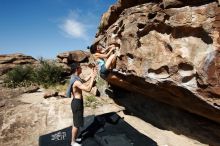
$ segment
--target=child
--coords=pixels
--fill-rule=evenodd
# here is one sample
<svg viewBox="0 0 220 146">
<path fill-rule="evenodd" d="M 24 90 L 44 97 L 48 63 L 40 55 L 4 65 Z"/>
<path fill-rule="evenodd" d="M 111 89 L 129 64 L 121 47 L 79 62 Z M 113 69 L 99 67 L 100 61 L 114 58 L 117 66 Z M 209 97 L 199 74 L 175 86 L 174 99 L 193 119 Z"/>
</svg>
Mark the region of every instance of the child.
<svg viewBox="0 0 220 146">
<path fill-rule="evenodd" d="M 104 79 L 106 79 L 107 78 L 110 71 L 114 66 L 116 62 L 116 53 L 115 53 L 111 55 L 111 54 L 115 49 L 116 51 L 117 45 L 118 44 L 111 44 L 107 49 L 103 50 L 101 46 L 99 45 L 96 47 L 90 48 L 90 52 L 93 54 L 94 58 L 97 63 L 100 74 L 100 76 Z M 106 61 L 104 60 L 105 58 L 106 60 Z"/>
</svg>

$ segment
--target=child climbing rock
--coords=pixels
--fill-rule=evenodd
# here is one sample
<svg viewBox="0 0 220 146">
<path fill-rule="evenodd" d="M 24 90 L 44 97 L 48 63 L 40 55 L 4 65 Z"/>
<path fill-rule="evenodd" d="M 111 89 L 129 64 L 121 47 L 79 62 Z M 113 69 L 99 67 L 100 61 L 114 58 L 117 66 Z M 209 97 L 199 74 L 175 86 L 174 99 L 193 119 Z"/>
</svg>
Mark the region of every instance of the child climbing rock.
<svg viewBox="0 0 220 146">
<path fill-rule="evenodd" d="M 101 45 L 97 45 L 97 47 L 94 47 L 90 48 L 90 52 L 92 53 L 95 60 L 98 66 L 99 72 L 100 72 L 100 76 L 105 79 L 106 79 L 110 71 L 110 70 L 114 68 L 116 62 L 116 58 L 118 54 L 119 50 L 118 49 L 118 44 L 114 43 L 111 44 L 105 49 L 102 48 Z M 110 54 L 113 52 L 115 52 L 114 54 Z M 105 60 L 106 58 L 106 62 Z"/>
</svg>

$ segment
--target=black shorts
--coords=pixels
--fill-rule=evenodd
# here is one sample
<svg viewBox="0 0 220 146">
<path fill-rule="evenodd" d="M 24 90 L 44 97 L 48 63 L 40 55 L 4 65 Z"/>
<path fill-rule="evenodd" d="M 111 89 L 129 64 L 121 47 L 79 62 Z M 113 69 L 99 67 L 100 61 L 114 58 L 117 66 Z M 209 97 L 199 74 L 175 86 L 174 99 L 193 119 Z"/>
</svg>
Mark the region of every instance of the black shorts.
<svg viewBox="0 0 220 146">
<path fill-rule="evenodd" d="M 102 65 L 100 71 L 100 75 L 103 79 L 107 78 L 107 77 L 110 72 L 108 69 L 106 69 L 105 65 Z"/>
<path fill-rule="evenodd" d="M 78 127 L 83 127 L 84 122 L 83 115 L 84 108 L 83 105 L 83 101 L 84 100 L 80 99 L 73 98 L 72 102 L 71 103 L 71 107 L 73 115 L 73 123 L 74 127 L 80 128 Z"/>
</svg>

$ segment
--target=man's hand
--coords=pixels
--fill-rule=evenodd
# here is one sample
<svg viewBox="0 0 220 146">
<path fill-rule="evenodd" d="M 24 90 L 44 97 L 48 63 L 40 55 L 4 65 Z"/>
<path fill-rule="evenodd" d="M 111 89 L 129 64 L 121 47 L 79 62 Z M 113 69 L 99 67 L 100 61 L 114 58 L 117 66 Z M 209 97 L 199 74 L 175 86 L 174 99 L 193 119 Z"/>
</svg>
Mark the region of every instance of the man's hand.
<svg viewBox="0 0 220 146">
<path fill-rule="evenodd" d="M 95 78 L 96 76 L 98 71 L 96 70 L 98 70 L 97 67 L 95 67 L 93 68 L 92 77 Z"/>
</svg>

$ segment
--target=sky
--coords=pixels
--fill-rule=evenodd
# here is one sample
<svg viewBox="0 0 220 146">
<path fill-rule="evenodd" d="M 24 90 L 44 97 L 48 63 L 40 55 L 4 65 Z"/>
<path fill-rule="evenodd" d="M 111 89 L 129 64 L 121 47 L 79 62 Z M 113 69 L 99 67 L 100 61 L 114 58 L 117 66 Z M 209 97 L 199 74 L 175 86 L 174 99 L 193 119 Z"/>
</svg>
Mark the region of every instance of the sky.
<svg viewBox="0 0 220 146">
<path fill-rule="evenodd" d="M 108 10 L 109 6 L 117 2 L 117 0 L 0 0 L 0 54 L 4 54 L 21 53 L 32 56 L 37 59 L 41 57 L 49 59 L 55 59 L 58 54 L 63 52 L 77 50 L 86 50 L 87 46 L 90 46 L 94 40 L 97 30 L 102 14 Z"/>
</svg>

